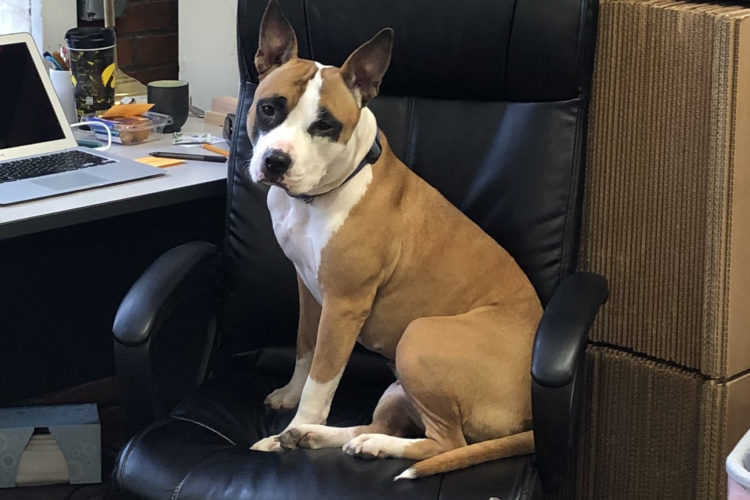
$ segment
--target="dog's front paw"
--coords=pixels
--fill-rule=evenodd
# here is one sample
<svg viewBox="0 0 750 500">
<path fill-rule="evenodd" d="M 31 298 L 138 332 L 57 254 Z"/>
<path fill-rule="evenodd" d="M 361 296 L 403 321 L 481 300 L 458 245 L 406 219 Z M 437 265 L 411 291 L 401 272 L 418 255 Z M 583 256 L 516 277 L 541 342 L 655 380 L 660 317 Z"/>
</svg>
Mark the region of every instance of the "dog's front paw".
<svg viewBox="0 0 750 500">
<path fill-rule="evenodd" d="M 279 435 L 279 440 L 281 447 L 287 450 L 291 450 L 300 447 L 305 447 L 306 442 L 305 438 L 307 434 L 306 430 L 296 427 L 289 427 Z"/>
<path fill-rule="evenodd" d="M 343 447 L 343 451 L 347 454 L 364 458 L 385 458 L 393 455 L 393 451 L 390 448 L 389 436 L 378 434 L 362 434 L 348 441 Z"/>
<path fill-rule="evenodd" d="M 279 435 L 272 435 L 274 436 L 269 436 L 258 441 L 251 446 L 251 450 L 267 452 L 279 452 L 284 451 L 280 443 L 279 439 Z"/>
<path fill-rule="evenodd" d="M 268 394 L 264 400 L 264 404 L 276 410 L 285 409 L 293 409 L 298 405 L 301 395 L 301 388 L 294 387 L 289 384 L 285 386 L 277 389 Z"/>
</svg>

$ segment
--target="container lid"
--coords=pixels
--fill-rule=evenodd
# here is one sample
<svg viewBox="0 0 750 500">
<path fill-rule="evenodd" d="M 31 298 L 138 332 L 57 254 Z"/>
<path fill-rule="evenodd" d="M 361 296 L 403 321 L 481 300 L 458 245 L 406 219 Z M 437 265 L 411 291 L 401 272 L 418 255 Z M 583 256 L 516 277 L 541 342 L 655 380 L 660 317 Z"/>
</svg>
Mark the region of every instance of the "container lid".
<svg viewBox="0 0 750 500">
<path fill-rule="evenodd" d="M 20 427 L 44 427 L 68 425 L 94 424 L 99 422 L 98 412 L 96 404 L 69 404 L 65 405 L 0 408 L 0 429 Z"/>
<path fill-rule="evenodd" d="M 116 35 L 113 27 L 106 28 L 100 27 L 80 27 L 71 29 L 66 32 L 65 39 L 68 47 L 72 49 L 94 49 L 110 47 L 115 45 Z"/>
</svg>

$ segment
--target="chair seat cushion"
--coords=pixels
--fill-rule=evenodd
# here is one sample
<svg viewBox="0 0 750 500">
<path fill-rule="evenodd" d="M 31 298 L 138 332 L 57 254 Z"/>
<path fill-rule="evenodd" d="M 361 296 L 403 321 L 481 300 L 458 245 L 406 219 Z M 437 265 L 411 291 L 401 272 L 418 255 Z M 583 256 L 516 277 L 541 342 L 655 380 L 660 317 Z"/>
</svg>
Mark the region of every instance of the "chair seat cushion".
<svg viewBox="0 0 750 500">
<path fill-rule="evenodd" d="M 237 500 L 254 499 L 397 499 L 504 498 L 530 498 L 537 481 L 529 457 L 520 457 L 482 464 L 465 470 L 413 481 L 393 481 L 393 477 L 408 467 L 413 462 L 401 459 L 369 460 L 348 456 L 339 449 L 297 450 L 280 453 L 253 452 L 248 448 L 258 439 L 282 431 L 294 415 L 294 411 L 273 411 L 261 403 L 270 391 L 288 382 L 294 363 L 294 348 L 267 348 L 233 358 L 224 370 L 196 389 L 165 419 L 158 421 L 136 435 L 122 451 L 114 472 L 115 486 L 125 497 L 163 499 Z M 383 359 L 370 353 L 355 351 L 334 399 L 328 421 L 328 425 L 347 426 L 368 423 L 379 397 L 394 378 Z"/>
</svg>

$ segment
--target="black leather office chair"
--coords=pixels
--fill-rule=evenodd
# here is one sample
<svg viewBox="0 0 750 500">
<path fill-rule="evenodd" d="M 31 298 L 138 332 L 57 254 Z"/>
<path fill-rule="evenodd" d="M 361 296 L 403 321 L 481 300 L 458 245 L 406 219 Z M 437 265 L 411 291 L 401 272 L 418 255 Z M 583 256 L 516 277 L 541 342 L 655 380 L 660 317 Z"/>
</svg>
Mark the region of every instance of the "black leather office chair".
<svg viewBox="0 0 750 500">
<path fill-rule="evenodd" d="M 356 47 L 386 25 L 395 28 L 396 38 L 392 62 L 378 96 L 370 105 L 396 154 L 510 251 L 530 277 L 546 309 L 536 339 L 532 370 L 536 454 L 491 462 L 460 471 L 413 481 L 391 481 L 411 462 L 404 460 L 363 460 L 335 449 L 263 453 L 248 450 L 257 439 L 282 430 L 294 413 L 272 411 L 261 405 L 265 394 L 288 381 L 294 362 L 297 311 L 296 274 L 274 240 L 263 187 L 249 184 L 241 169 L 252 153 L 244 121 L 257 81 L 253 60 L 265 0 L 239 0 L 237 22 L 241 85 L 228 182 L 225 244 L 190 243 L 171 250 L 158 259 L 133 286 L 120 307 L 114 324 L 116 359 L 132 427 L 141 429 L 122 450 L 114 472 L 115 487 L 125 498 L 190 499 L 480 498 L 539 498 L 541 482 L 549 492 L 565 472 L 574 443 L 583 354 L 588 328 L 607 295 L 606 280 L 594 274 L 574 273 L 579 231 L 588 101 L 597 11 L 596 0 L 467 0 L 459 2 L 428 0 L 281 0 L 282 8 L 296 29 L 301 57 L 338 65 Z M 377 399 L 393 377 L 383 358 L 360 349 L 354 353 L 333 403 L 329 425 L 347 425 L 368 422 Z"/>
</svg>

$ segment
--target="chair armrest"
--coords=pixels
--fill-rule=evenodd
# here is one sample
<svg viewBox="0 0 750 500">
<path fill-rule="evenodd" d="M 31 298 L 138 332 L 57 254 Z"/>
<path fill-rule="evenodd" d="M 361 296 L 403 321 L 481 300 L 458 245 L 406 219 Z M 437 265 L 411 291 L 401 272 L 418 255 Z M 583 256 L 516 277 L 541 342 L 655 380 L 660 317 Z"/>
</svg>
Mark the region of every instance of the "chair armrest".
<svg viewBox="0 0 750 500">
<path fill-rule="evenodd" d="M 607 282 L 602 276 L 592 273 L 579 272 L 568 276 L 561 282 L 546 307 L 537 330 L 532 357 L 532 401 L 535 441 L 537 453 L 537 465 L 545 491 L 551 491 L 566 473 L 577 439 L 577 423 L 580 410 L 580 395 L 583 388 L 583 372 L 585 357 L 585 349 L 589 330 L 600 307 L 608 298 Z"/>
<path fill-rule="evenodd" d="M 567 385 L 573 380 L 580 356 L 585 346 L 588 336 L 588 332 L 600 307 L 608 298 L 607 281 L 601 276 L 593 273 L 579 272 L 566 277 L 558 287 L 547 305 L 539 324 L 535 340 L 532 362 L 532 375 L 535 382 L 546 387 L 559 387 Z"/>
<path fill-rule="evenodd" d="M 201 285 L 200 281 L 212 282 L 218 278 L 218 257 L 220 253 L 216 245 L 203 242 L 191 242 L 168 250 L 149 266 L 132 286 L 119 306 L 113 325 L 113 332 L 117 341 L 123 345 L 136 346 L 148 341 L 153 333 L 164 320 L 177 301 L 184 298 L 179 295 L 202 292 L 199 288 L 183 289 L 186 282 L 193 281 L 194 286 Z"/>
<path fill-rule="evenodd" d="M 165 416 L 188 391 L 205 377 L 215 341 L 215 315 L 218 303 L 221 278 L 221 255 L 218 246 L 203 242 L 192 242 L 170 249 L 154 261 L 130 288 L 117 311 L 113 326 L 115 360 L 120 383 L 121 398 L 128 415 L 129 431 L 135 432 L 156 418 Z"/>
</svg>

